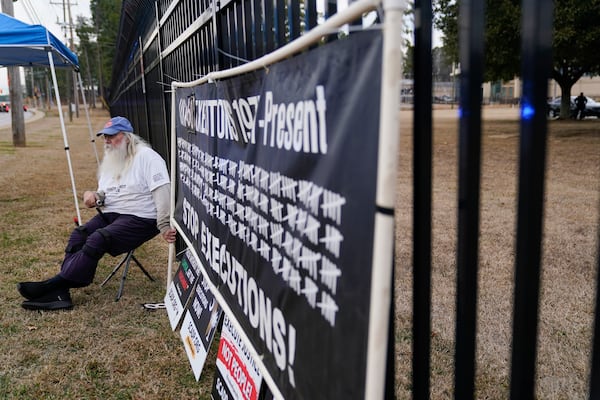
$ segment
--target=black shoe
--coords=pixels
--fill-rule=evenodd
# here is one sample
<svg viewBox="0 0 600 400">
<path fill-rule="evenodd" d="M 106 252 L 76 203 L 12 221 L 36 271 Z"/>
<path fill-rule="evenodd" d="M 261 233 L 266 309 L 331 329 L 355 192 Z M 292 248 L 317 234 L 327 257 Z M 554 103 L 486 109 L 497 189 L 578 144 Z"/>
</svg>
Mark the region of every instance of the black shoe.
<svg viewBox="0 0 600 400">
<path fill-rule="evenodd" d="M 59 289 L 48 293 L 38 298 L 27 300 L 22 303 L 23 308 L 31 310 L 52 310 L 69 309 L 73 308 L 73 304 L 71 300 L 70 294 L 68 289 Z"/>
<path fill-rule="evenodd" d="M 20 294 L 25 298 L 29 300 L 41 297 L 48 291 L 47 285 L 47 281 L 43 281 L 41 282 L 21 282 L 17 284 L 17 288 Z"/>
<path fill-rule="evenodd" d="M 44 281 L 36 282 L 22 282 L 17 284 L 17 289 L 21 295 L 25 298 L 29 300 L 33 300 L 44 296 L 49 293 L 53 292 L 59 289 L 64 289 L 70 287 L 67 281 L 59 275 L 56 276 Z"/>
</svg>

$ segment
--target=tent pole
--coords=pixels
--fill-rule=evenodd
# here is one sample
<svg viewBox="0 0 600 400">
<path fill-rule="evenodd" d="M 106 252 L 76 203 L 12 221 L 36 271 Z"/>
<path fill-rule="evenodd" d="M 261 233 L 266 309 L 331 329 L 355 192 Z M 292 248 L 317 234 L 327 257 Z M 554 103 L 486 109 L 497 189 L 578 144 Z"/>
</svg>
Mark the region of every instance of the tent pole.
<svg viewBox="0 0 600 400">
<path fill-rule="evenodd" d="M 61 102 L 58 87 L 53 57 L 51 50 L 48 53 L 49 64 L 50 62 L 51 73 L 55 90 L 55 94 L 58 107 L 59 116 L 64 143 L 67 159 L 71 181 L 77 217 L 77 223 L 81 226 L 81 219 L 77 194 L 74 177 L 66 131 Z"/>
<path fill-rule="evenodd" d="M 100 163 L 96 145 L 95 142 L 95 137 L 93 133 L 89 113 L 89 108 L 87 104 L 80 71 L 77 74 L 83 102 L 84 102 L 84 106 L 89 129 L 90 139 L 93 149 L 97 162 L 98 167 Z"/>
</svg>

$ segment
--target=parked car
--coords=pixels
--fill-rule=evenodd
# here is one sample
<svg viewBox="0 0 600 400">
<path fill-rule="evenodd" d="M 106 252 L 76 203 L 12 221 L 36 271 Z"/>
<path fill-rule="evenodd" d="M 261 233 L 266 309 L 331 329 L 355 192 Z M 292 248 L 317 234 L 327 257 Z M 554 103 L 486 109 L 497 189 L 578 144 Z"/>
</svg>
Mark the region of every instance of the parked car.
<svg viewBox="0 0 600 400">
<path fill-rule="evenodd" d="M 0 105 L 0 112 L 9 112 L 10 110 L 10 103 L 8 102 L 1 102 Z M 23 106 L 23 110 L 24 112 L 28 111 L 28 106 L 24 104 Z"/>
<path fill-rule="evenodd" d="M 587 100 L 584 116 L 592 116 L 600 118 L 600 102 L 597 102 L 591 98 L 586 96 Z M 561 101 L 561 97 L 556 97 L 548 102 L 548 113 L 547 113 L 550 118 L 556 118 L 560 116 Z M 576 96 L 571 96 L 570 101 L 570 109 L 569 118 L 576 118 L 576 111 L 575 100 Z"/>
<path fill-rule="evenodd" d="M 435 103 L 439 103 L 446 104 L 454 103 L 456 101 L 451 96 L 447 95 L 443 95 L 441 96 L 434 96 L 433 100 L 434 100 Z"/>
</svg>

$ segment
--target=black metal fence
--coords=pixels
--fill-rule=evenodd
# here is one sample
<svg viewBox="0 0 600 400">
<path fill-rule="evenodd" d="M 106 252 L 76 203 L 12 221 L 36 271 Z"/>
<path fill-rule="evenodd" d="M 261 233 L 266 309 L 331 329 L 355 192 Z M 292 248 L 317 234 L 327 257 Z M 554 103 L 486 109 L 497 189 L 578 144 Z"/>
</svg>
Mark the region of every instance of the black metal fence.
<svg viewBox="0 0 600 400">
<path fill-rule="evenodd" d="M 325 18 L 337 12 L 335 3 L 325 1 L 323 15 L 317 16 L 317 1 L 255 0 L 124 0 L 109 99 L 111 113 L 129 116 L 137 131 L 147 138 L 165 159 L 169 160 L 170 86 L 171 81 L 192 81 L 210 72 L 229 68 L 260 57 L 287 43 L 317 24 L 318 17 Z M 510 397 L 516 399 L 533 399 L 535 386 L 537 323 L 538 319 L 547 125 L 545 109 L 548 80 L 550 76 L 553 0 L 523 0 L 522 62 L 523 96 L 522 103 L 515 288 Z M 468 399 L 474 397 L 477 290 L 481 135 L 481 87 L 483 76 L 484 1 L 467 0 L 460 2 L 459 25 L 461 75 L 459 91 L 460 120 L 459 125 L 459 213 L 458 218 L 455 377 L 455 399 Z M 432 61 L 431 57 L 432 13 L 431 0 L 415 0 L 414 7 L 421 20 L 415 30 L 414 73 L 414 211 L 413 252 L 414 256 L 413 347 L 413 398 L 429 398 L 430 388 L 432 142 Z M 597 296 L 589 391 L 589 399 L 600 399 L 600 304 Z"/>
<path fill-rule="evenodd" d="M 134 125 L 167 160 L 169 144 L 167 140 L 170 123 L 170 82 L 175 81 L 192 81 L 211 72 L 230 68 L 258 58 L 286 44 L 317 24 L 316 0 L 306 2 L 278 0 L 273 2 L 252 0 L 225 0 L 221 1 L 197 0 L 124 0 L 109 99 L 111 113 L 131 116 Z M 324 18 L 336 12 L 335 4 L 325 3 Z"/>
</svg>

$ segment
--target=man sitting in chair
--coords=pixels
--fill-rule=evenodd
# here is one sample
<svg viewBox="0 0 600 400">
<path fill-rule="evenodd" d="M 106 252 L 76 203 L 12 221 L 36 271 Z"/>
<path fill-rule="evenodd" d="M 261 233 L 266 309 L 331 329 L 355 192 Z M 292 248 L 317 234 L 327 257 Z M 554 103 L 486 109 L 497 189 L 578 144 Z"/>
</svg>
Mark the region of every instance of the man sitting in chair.
<svg viewBox="0 0 600 400">
<path fill-rule="evenodd" d="M 88 222 L 74 229 L 70 236 L 59 274 L 47 280 L 39 282 L 22 282 L 17 285 L 19 293 L 28 300 L 21 303 L 25 309 L 42 310 L 70 309 L 74 306 L 68 289 L 89 286 L 94 278 L 98 262 L 106 252 L 113 256 L 125 253 L 136 248 L 160 233 L 167 242 L 172 243 L 176 240 L 176 231 L 169 224 L 170 198 L 169 175 L 164 160 L 142 139 L 133 133 L 132 124 L 125 117 L 114 117 L 107 122 L 104 127 L 97 135 L 104 138 L 104 156 L 98 172 L 98 188 L 97 192 L 87 191 L 83 194 L 83 202 L 89 208 L 103 205 L 103 209 Z"/>
</svg>

